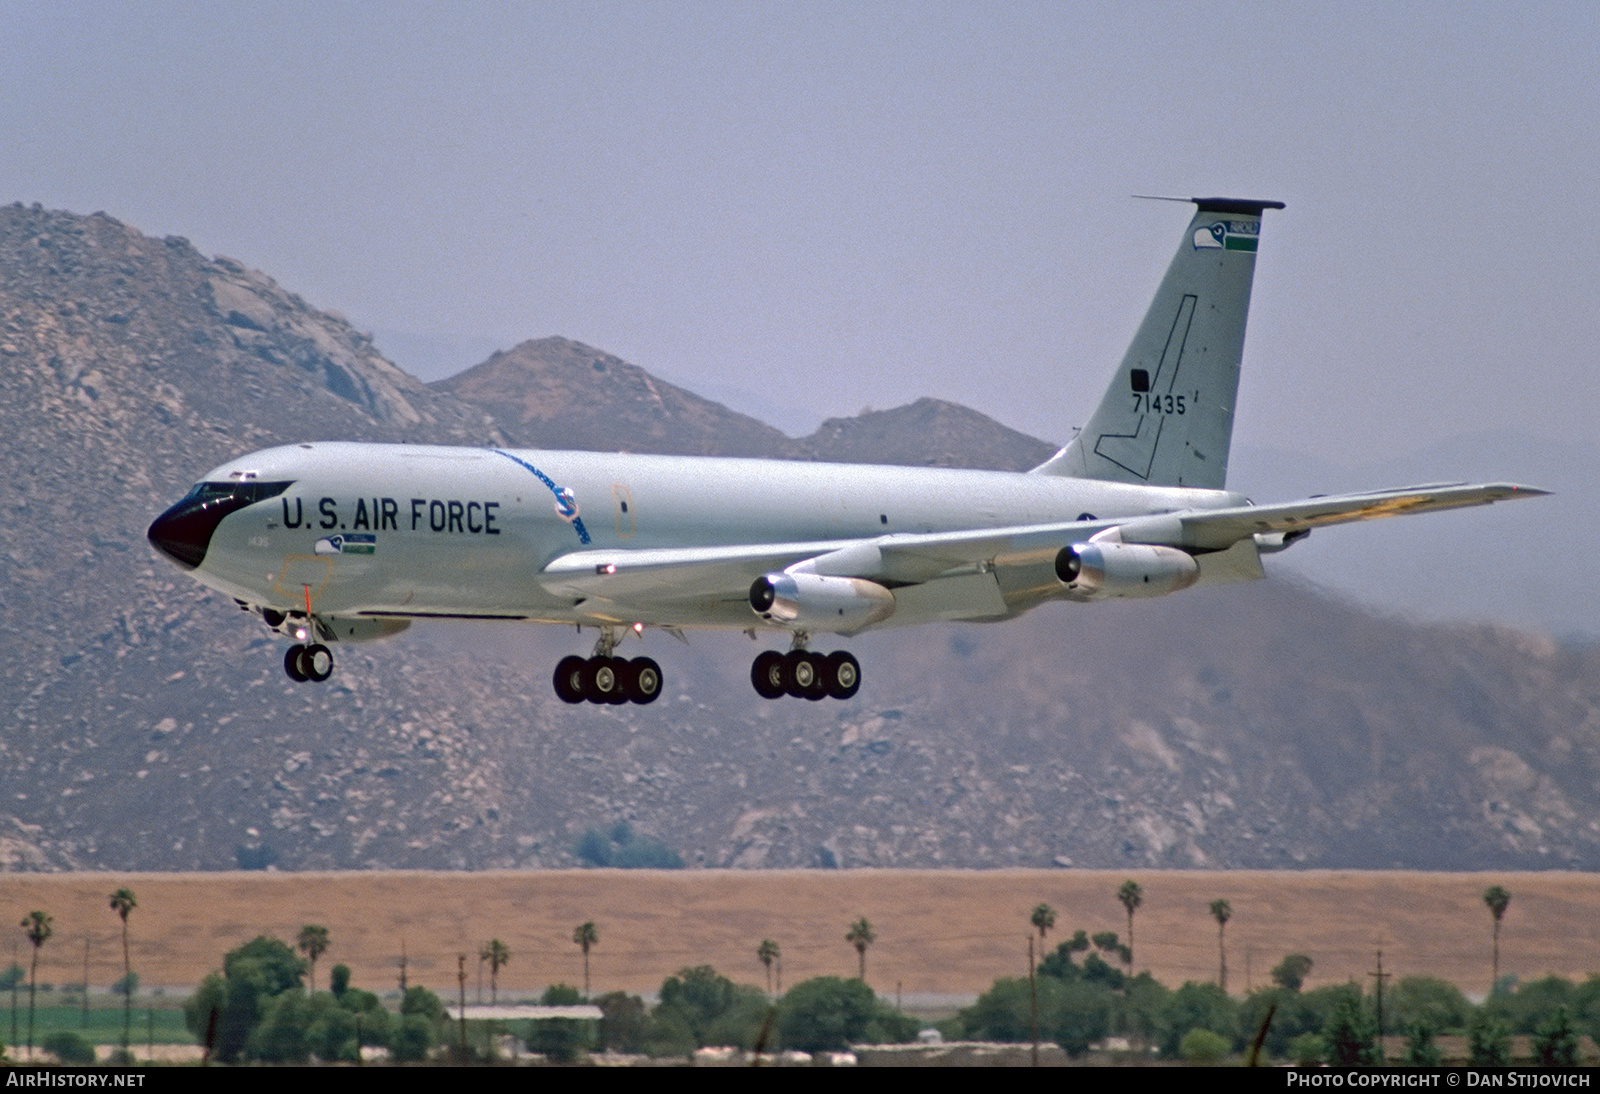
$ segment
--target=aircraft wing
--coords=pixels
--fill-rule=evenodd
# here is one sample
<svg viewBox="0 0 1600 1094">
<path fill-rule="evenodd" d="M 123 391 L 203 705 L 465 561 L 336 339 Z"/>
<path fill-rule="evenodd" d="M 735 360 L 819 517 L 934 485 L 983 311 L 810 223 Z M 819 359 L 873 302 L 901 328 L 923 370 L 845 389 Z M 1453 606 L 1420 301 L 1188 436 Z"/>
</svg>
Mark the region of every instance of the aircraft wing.
<svg viewBox="0 0 1600 1094">
<path fill-rule="evenodd" d="M 1225 549 L 1243 538 L 1257 534 L 1295 534 L 1325 526 L 1491 504 L 1499 501 L 1546 495 L 1547 491 L 1515 484 L 1433 484 L 1421 486 L 1314 497 L 1294 502 L 1179 513 L 1131 519 L 1118 526 L 1124 542 L 1161 544 L 1204 551 Z"/>
<path fill-rule="evenodd" d="M 561 555 L 546 566 L 541 580 L 547 590 L 560 596 L 655 604 L 712 598 L 743 602 L 751 582 L 764 574 L 795 567 L 817 574 L 864 578 L 897 588 L 939 579 L 1052 561 L 1062 548 L 1103 534 L 1122 542 L 1177 547 L 1196 553 L 1219 552 L 1255 535 L 1302 533 L 1321 526 L 1481 505 L 1548 493 L 1531 487 L 1507 484 L 1443 484 L 1310 498 L 1289 503 L 1000 528 L 916 534 L 892 534 L 870 539 L 704 547 L 584 550 Z"/>
<path fill-rule="evenodd" d="M 700 596 L 722 588 L 743 598 L 755 577 L 802 563 L 813 563 L 812 572 L 866 578 L 895 586 L 918 584 L 965 569 L 969 571 L 1000 558 L 1011 560 L 1051 558 L 1064 542 L 1085 538 L 1115 523 L 1101 520 L 944 533 L 894 534 L 869 539 L 681 548 L 589 550 L 568 553 L 553 560 L 543 571 L 545 588 L 560 594 L 618 599 L 643 595 L 650 599 L 670 599 L 677 595 Z"/>
</svg>

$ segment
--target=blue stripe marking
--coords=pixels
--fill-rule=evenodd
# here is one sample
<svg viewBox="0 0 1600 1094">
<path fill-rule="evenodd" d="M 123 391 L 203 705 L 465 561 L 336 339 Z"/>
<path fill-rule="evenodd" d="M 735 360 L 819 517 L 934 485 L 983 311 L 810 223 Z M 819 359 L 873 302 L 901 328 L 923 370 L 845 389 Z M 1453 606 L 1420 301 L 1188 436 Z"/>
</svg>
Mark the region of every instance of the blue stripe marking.
<svg viewBox="0 0 1600 1094">
<path fill-rule="evenodd" d="M 551 491 L 559 508 L 571 504 L 572 495 L 570 491 L 565 491 L 538 468 L 506 451 L 496 449 L 492 451 L 516 463 L 531 473 Z M 576 516 L 570 521 L 582 545 L 589 545 L 592 540 L 584 525 L 581 516 Z"/>
</svg>

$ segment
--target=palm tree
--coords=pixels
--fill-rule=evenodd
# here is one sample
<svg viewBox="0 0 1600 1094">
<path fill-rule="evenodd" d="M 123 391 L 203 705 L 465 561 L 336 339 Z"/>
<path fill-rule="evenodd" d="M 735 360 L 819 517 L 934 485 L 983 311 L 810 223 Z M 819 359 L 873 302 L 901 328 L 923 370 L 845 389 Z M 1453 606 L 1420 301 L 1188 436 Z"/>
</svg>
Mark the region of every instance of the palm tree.
<svg viewBox="0 0 1600 1094">
<path fill-rule="evenodd" d="M 780 947 L 776 941 L 769 939 L 763 939 L 758 945 L 756 953 L 758 958 L 765 967 L 767 983 L 767 991 L 770 997 L 773 990 L 773 965 L 780 955 Z"/>
<path fill-rule="evenodd" d="M 1225 996 L 1227 972 L 1224 935 L 1225 926 L 1232 914 L 1231 905 L 1226 899 L 1217 899 L 1210 903 L 1210 912 L 1217 922 L 1219 930 L 1219 986 Z"/>
<path fill-rule="evenodd" d="M 1133 970 L 1133 958 L 1134 936 L 1133 922 L 1134 912 L 1142 904 L 1142 889 L 1134 880 L 1128 879 L 1118 888 L 1117 897 L 1126 909 L 1128 925 L 1127 938 L 1127 960 L 1129 975 Z"/>
<path fill-rule="evenodd" d="M 1056 910 L 1047 903 L 1040 903 L 1032 911 L 1030 921 L 1037 930 L 1039 935 L 1041 951 L 1041 955 L 1044 950 L 1047 932 L 1054 927 L 1056 920 Z"/>
<path fill-rule="evenodd" d="M 484 945 L 480 952 L 480 961 L 489 963 L 491 978 L 491 1003 L 497 1003 L 497 976 L 499 968 L 509 963 L 511 953 L 508 947 L 498 939 L 493 939 Z M 478 995 L 481 1001 L 481 978 Z"/>
<path fill-rule="evenodd" d="M 1501 922 L 1511 900 L 1509 891 L 1498 885 L 1487 888 L 1483 894 L 1483 900 L 1493 915 L 1493 949 L 1491 994 L 1499 981 L 1498 966 L 1498 942 Z"/>
<path fill-rule="evenodd" d="M 869 946 L 877 939 L 869 920 L 863 917 L 851 925 L 846 937 L 846 941 L 852 944 L 858 952 L 858 976 L 861 981 L 865 983 L 865 954 Z"/>
<path fill-rule="evenodd" d="M 32 1059 L 35 1007 L 37 963 L 40 949 L 53 933 L 53 918 L 44 911 L 32 911 L 20 924 L 33 947 L 30 974 L 29 1014 L 27 1044 L 29 1059 Z"/>
<path fill-rule="evenodd" d="M 315 966 L 318 959 L 330 946 L 328 928 L 318 925 L 307 925 L 302 927 L 297 940 L 297 948 L 307 956 L 310 967 L 310 995 L 315 993 Z"/>
<path fill-rule="evenodd" d="M 591 947 L 598 944 L 599 938 L 596 926 L 593 921 L 586 921 L 575 928 L 572 936 L 573 942 L 581 947 L 584 961 L 584 996 L 588 997 L 590 990 L 590 969 L 589 958 Z"/>
<path fill-rule="evenodd" d="M 130 888 L 119 888 L 109 897 L 109 907 L 118 914 L 121 920 L 125 971 L 123 982 L 125 999 L 122 1047 L 125 1059 L 128 1053 L 131 1036 L 131 1001 L 133 990 L 128 932 L 128 916 L 137 905 L 135 893 Z"/>
</svg>

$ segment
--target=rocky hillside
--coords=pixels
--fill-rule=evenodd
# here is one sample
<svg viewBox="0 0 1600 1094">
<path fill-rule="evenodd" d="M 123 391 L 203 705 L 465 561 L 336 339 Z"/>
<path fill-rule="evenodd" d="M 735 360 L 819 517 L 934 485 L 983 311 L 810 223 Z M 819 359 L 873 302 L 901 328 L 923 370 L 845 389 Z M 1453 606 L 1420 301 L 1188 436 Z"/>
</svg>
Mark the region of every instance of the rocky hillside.
<svg viewBox="0 0 1600 1094">
<path fill-rule="evenodd" d="M 1362 612 L 1278 580 L 1139 604 L 1048 608 L 1011 625 L 888 632 L 852 640 L 867 682 L 850 703 L 759 702 L 747 683 L 754 643 L 738 635 L 644 638 L 667 672 L 667 693 L 651 708 L 567 708 L 549 693 L 553 661 L 588 644 L 561 628 L 421 626 L 393 641 L 342 650 L 337 676 L 323 687 L 294 686 L 281 674 L 278 644 L 254 621 L 153 556 L 142 529 L 204 470 L 237 451 L 308 437 L 578 445 L 593 425 L 593 446 L 1027 467 L 1051 450 L 962 408 L 931 401 L 827 424 L 813 437 L 794 441 L 590 348 L 557 338 L 523 345 L 450 382 L 427 387 L 386 363 L 363 334 L 234 261 L 203 257 L 181 239 L 152 240 L 102 214 L 87 217 L 13 205 L 0 216 L 0 608 L 14 633 L 0 675 L 0 866 L 13 870 L 551 866 L 573 864 L 572 843 L 585 828 L 625 820 L 703 866 L 1141 865 L 1500 867 L 1600 867 L 1600 654 L 1509 631 L 1419 626 Z"/>
<path fill-rule="evenodd" d="M 1022 470 L 1045 461 L 1056 447 L 1005 427 L 975 410 L 927 397 L 900 408 L 827 421 L 811 436 L 796 440 L 763 423 L 670 384 L 610 354 L 562 337 L 526 341 L 432 387 L 482 409 L 502 435 L 516 443 L 545 448 L 904 464 Z"/>
</svg>

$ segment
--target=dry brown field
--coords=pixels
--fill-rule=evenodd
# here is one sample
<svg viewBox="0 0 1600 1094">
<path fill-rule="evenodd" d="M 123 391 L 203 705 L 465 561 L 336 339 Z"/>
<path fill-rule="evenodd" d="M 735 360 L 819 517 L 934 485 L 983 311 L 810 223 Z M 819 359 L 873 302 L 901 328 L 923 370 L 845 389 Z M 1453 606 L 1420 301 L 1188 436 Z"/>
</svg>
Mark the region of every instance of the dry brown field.
<svg viewBox="0 0 1600 1094">
<path fill-rule="evenodd" d="M 574 925 L 593 919 L 601 939 L 591 955 L 593 990 L 647 992 L 684 965 L 709 964 L 742 983 L 764 983 L 755 948 L 764 937 L 780 942 L 785 984 L 820 975 L 855 975 L 856 953 L 844 940 L 848 924 L 865 915 L 878 935 L 868 954 L 868 981 L 883 994 L 975 996 L 999 976 L 1025 975 L 1029 911 L 1043 900 L 1059 910 L 1054 943 L 1075 929 L 1126 931 L 1116 888 L 1130 876 L 1143 887 L 1144 900 L 1135 917 L 1136 963 L 1170 986 L 1217 975 L 1217 927 L 1207 908 L 1218 896 L 1230 900 L 1234 914 L 1226 929 L 1230 990 L 1262 985 L 1285 952 L 1305 952 L 1316 961 L 1308 986 L 1357 978 L 1368 985 L 1380 949 L 1386 973 L 1441 976 L 1480 997 L 1489 986 L 1491 918 L 1480 897 L 1488 885 L 1503 884 L 1513 895 L 1502 929 L 1501 969 L 1526 979 L 1552 973 L 1579 979 L 1600 970 L 1600 875 L 1567 873 L 1249 872 L 1036 870 L 972 871 L 575 871 L 0 875 L 0 912 L 14 925 L 35 908 L 54 916 L 55 935 L 41 950 L 40 981 L 80 982 L 87 939 L 90 984 L 107 985 L 121 974 L 120 925 L 107 903 L 113 889 L 131 886 L 140 902 L 129 921 L 133 963 L 145 985 L 185 991 L 218 966 L 225 951 L 263 933 L 291 941 L 305 923 L 326 925 L 333 944 L 317 969 L 320 984 L 336 961 L 352 966 L 354 983 L 384 992 L 396 986 L 403 949 L 411 978 L 451 998 L 457 994 L 457 954 L 468 954 L 469 998 L 476 998 L 479 946 L 497 936 L 514 954 L 500 978 L 502 996 L 527 997 L 553 982 L 582 984 L 582 956 L 571 940 Z M 0 958 L 27 962 L 28 941 L 15 925 Z"/>
</svg>

